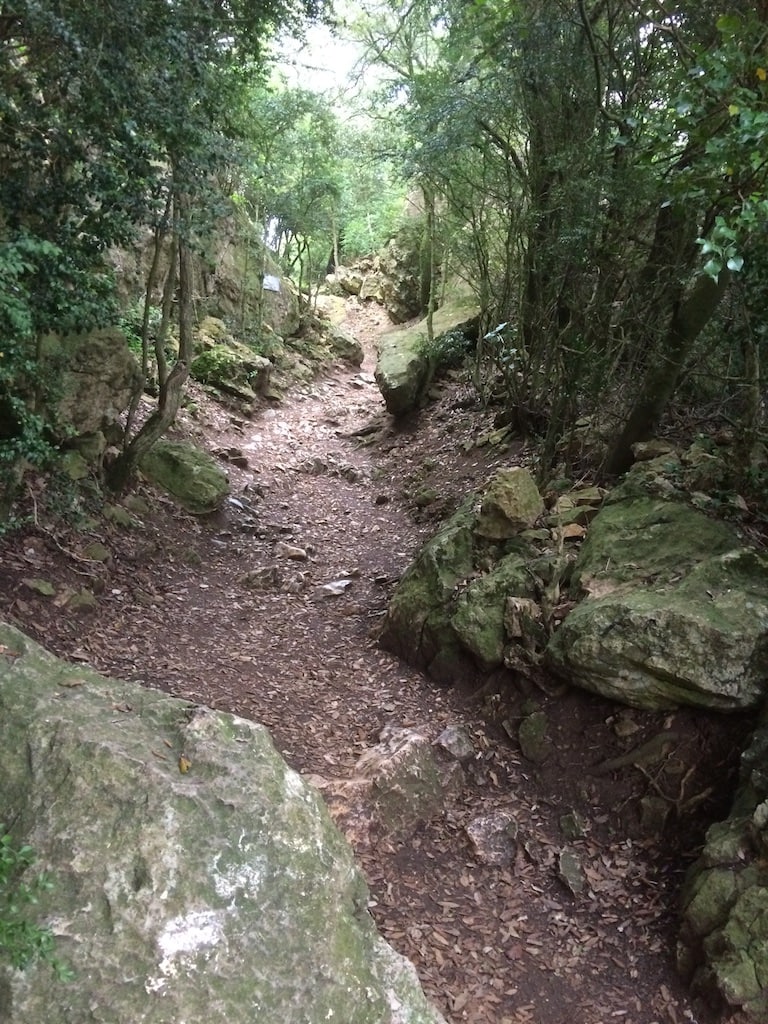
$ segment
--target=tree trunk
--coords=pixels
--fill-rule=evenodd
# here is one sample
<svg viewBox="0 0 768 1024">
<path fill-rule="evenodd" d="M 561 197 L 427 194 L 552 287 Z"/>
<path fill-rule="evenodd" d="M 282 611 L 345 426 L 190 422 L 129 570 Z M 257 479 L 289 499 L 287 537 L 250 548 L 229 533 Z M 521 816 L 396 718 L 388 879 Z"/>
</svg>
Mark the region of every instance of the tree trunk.
<svg viewBox="0 0 768 1024">
<path fill-rule="evenodd" d="M 179 292 L 179 350 L 178 357 L 170 372 L 161 377 L 157 407 L 115 462 L 108 473 L 107 483 L 110 488 L 119 492 L 125 489 L 132 477 L 140 460 L 164 434 L 174 421 L 179 409 L 193 354 L 193 318 L 192 314 L 193 282 L 192 259 L 187 241 L 179 232 L 179 219 L 188 224 L 188 203 L 185 198 L 180 198 L 177 203 L 179 214 L 176 225 L 178 250 Z M 173 277 L 173 267 L 168 274 Z"/>
<path fill-rule="evenodd" d="M 657 357 L 649 366 L 637 396 L 618 438 L 604 462 L 602 474 L 608 477 L 619 475 L 629 469 L 633 462 L 632 445 L 653 436 L 676 388 L 680 374 L 698 336 L 713 315 L 729 283 L 731 273 L 723 269 L 716 283 L 711 277 L 701 274 L 695 281 L 688 295 L 679 302 L 673 311 L 668 331 Z"/>
</svg>

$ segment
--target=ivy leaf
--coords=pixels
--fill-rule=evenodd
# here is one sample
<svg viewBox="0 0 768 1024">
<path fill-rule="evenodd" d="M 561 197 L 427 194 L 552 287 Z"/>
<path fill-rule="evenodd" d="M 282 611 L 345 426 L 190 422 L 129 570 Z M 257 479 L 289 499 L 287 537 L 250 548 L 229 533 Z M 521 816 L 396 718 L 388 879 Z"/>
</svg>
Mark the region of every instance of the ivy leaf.
<svg viewBox="0 0 768 1024">
<path fill-rule="evenodd" d="M 733 256 L 728 259 L 726 266 L 729 270 L 735 272 L 739 272 L 743 268 L 744 260 L 742 256 Z"/>
<path fill-rule="evenodd" d="M 722 267 L 722 263 L 717 259 L 713 258 L 706 263 L 703 269 L 703 273 L 711 278 L 717 283 Z"/>
<path fill-rule="evenodd" d="M 738 15 L 732 14 L 728 15 L 723 15 L 717 19 L 716 26 L 719 32 L 725 36 L 733 36 L 739 33 L 742 23 Z"/>
</svg>

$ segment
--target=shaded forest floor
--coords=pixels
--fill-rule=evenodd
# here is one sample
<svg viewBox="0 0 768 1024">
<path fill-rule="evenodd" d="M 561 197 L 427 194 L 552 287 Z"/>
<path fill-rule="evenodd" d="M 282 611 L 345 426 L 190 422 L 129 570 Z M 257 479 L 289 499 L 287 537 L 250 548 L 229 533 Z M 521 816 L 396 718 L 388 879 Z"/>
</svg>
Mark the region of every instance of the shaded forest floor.
<svg viewBox="0 0 768 1024">
<path fill-rule="evenodd" d="M 741 1020 L 693 1002 L 675 973 L 676 904 L 681 882 L 709 822 L 726 814 L 747 722 L 685 712 L 664 716 L 629 711 L 574 690 L 526 692 L 511 676 L 483 689 L 444 690 L 378 648 L 376 638 L 390 591 L 438 520 L 500 465 L 525 459 L 525 450 L 476 445 L 493 424 L 459 373 L 440 383 L 428 408 L 413 422 L 396 428 L 385 414 L 373 377 L 373 342 L 387 319 L 378 309 L 349 303 L 348 325 L 370 353 L 361 371 L 340 364 L 247 421 L 198 393 L 196 414 L 184 413 L 179 430 L 228 459 L 233 498 L 219 515 L 199 522 L 152 493 L 133 508 L 140 527 L 126 530 L 104 519 L 82 533 L 32 527 L 0 544 L 0 614 L 61 656 L 90 663 L 98 670 L 263 722 L 288 763 L 302 773 L 344 780 L 386 725 L 414 727 L 433 740 L 449 724 L 462 724 L 479 751 L 446 812 L 405 835 L 391 835 L 356 851 L 371 888 L 371 911 L 383 936 L 417 965 L 425 989 L 451 1023 L 492 1024 L 675 1024 Z M 507 810 L 519 824 L 516 857 L 504 867 L 479 862 L 464 830 L 474 818 Z M 643 743 L 665 726 L 673 728 L 679 744 L 651 773 L 628 767 L 600 775 L 593 766 Z M 526 700 L 544 709 L 554 749 L 543 765 L 526 762 L 514 738 Z M 583 835 L 570 842 L 585 869 L 586 889 L 576 897 L 561 880 L 562 818 L 574 814 L 585 822 Z M 660 831 L 649 829 L 640 801 L 659 796 L 669 812 Z M 61 596 L 85 586 L 97 593 L 97 607 L 77 614 Z M 45 597 L 24 582 L 32 578 L 52 581 L 56 595 Z M 103 562 L 89 561 L 86 547 L 97 539 L 109 552 Z M 321 588 L 343 580 L 336 596 Z"/>
</svg>

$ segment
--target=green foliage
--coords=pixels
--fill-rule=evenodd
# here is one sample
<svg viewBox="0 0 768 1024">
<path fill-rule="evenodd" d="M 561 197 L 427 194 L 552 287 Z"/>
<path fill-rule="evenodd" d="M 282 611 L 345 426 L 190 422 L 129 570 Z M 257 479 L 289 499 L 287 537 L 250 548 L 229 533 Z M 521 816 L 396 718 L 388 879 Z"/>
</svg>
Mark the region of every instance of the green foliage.
<svg viewBox="0 0 768 1024">
<path fill-rule="evenodd" d="M 39 337 L 50 332 L 62 336 L 115 322 L 117 316 L 109 254 L 113 248 L 135 245 L 149 230 L 167 233 L 171 216 L 175 232 L 200 251 L 217 218 L 229 207 L 220 185 L 235 163 L 243 130 L 243 96 L 260 70 L 264 40 L 279 27 L 297 26 L 305 15 L 316 16 L 323 4 L 317 0 L 266 0 L 256 5 L 243 0 L 183 0 L 169 5 L 143 0 L 127 4 L 113 0 L 94 6 L 75 0 L 20 0 L 0 20 L 0 355 L 0 461 L 5 467 L 23 458 L 39 466 L 44 459 L 44 409 L 54 403 L 49 382 L 37 368 Z"/>
<path fill-rule="evenodd" d="M 765 19 L 750 11 L 742 16 L 735 13 L 719 17 L 715 23 L 720 36 L 716 46 L 698 49 L 681 89 L 672 99 L 670 111 L 673 137 L 685 140 L 685 151 L 691 156 L 680 169 L 676 186 L 686 202 L 695 202 L 707 211 L 698 243 L 705 261 L 703 271 L 716 281 L 724 267 L 734 274 L 742 270 L 749 240 L 762 233 L 768 213 L 768 163 L 765 156 L 768 145 L 768 59 L 765 52 L 768 29 Z"/>
<path fill-rule="evenodd" d="M 461 367 L 469 355 L 472 346 L 472 342 L 463 331 L 454 330 L 435 337 L 431 346 L 427 345 L 427 352 L 433 374 L 438 375 L 442 372 Z"/>
<path fill-rule="evenodd" d="M 30 919 L 30 909 L 37 904 L 40 894 L 53 889 L 53 882 L 47 874 L 41 873 L 28 879 L 28 869 L 34 864 L 35 858 L 34 852 L 30 846 L 16 844 L 12 836 L 0 828 L 0 914 L 0 956 L 14 968 L 23 970 L 36 960 L 50 965 L 60 980 L 67 981 L 74 979 L 74 973 L 55 956 L 55 938 L 49 928 L 39 926 Z"/>
</svg>

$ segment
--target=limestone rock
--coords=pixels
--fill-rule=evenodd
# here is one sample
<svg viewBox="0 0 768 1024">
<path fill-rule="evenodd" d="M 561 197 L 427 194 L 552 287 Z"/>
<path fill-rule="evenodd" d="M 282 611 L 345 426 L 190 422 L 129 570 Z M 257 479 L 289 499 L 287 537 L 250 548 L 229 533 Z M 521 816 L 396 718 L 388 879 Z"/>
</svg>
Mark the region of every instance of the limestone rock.
<svg viewBox="0 0 768 1024">
<path fill-rule="evenodd" d="M 472 530 L 472 502 L 467 502 L 440 529 L 421 551 L 398 585 L 390 601 L 380 638 L 382 646 L 398 655 L 411 664 L 430 671 L 438 656 L 460 662 L 460 645 L 452 626 L 449 604 L 458 583 L 473 572 L 474 537 Z"/>
<path fill-rule="evenodd" d="M 546 651 L 549 666 L 568 680 L 587 689 L 634 706 L 652 709 L 669 708 L 684 704 L 722 710 L 753 707 L 765 697 L 768 671 L 768 562 L 756 552 L 745 549 L 733 529 L 685 505 L 618 488 L 593 523 L 575 564 L 574 581 L 589 595 L 573 609 L 555 633 Z"/>
<path fill-rule="evenodd" d="M 75 435 L 97 434 L 117 424 L 121 413 L 127 408 L 134 393 L 141 385 L 140 369 L 122 331 L 114 326 L 81 334 L 62 337 L 47 335 L 41 341 L 42 360 L 54 367 L 61 384 L 61 396 L 57 408 L 58 424 L 71 428 Z"/>
<path fill-rule="evenodd" d="M 768 1020 L 768 869 L 765 864 L 768 844 L 768 730 L 764 718 L 743 755 L 740 782 L 730 815 L 726 820 L 711 826 L 700 858 L 689 870 L 683 892 L 682 924 L 678 942 L 678 967 L 696 992 L 703 994 L 711 1005 L 718 1003 L 743 1010 L 749 1019 L 765 1024 Z"/>
<path fill-rule="evenodd" d="M 477 495 L 473 495 L 430 539 L 400 581 L 390 601 L 380 639 L 383 646 L 442 682 L 470 681 L 480 670 L 486 672 L 505 664 L 514 665 L 522 672 L 526 661 L 529 665 L 535 648 L 543 650 L 542 629 L 534 602 L 535 574 L 529 570 L 542 559 L 533 545 L 519 536 L 505 541 L 489 541 L 477 535 Z M 509 628 L 525 622 L 524 635 L 515 635 Z M 510 614 L 510 601 L 516 599 L 517 616 Z"/>
<path fill-rule="evenodd" d="M 251 1024 L 255 1020 L 285 1024 L 318 1024 L 331 1019 L 351 1024 L 441 1024 L 442 1018 L 427 1004 L 411 969 L 376 933 L 367 911 L 367 890 L 348 848 L 318 797 L 278 756 L 264 727 L 130 684 L 107 680 L 88 669 L 58 661 L 14 629 L 0 625 L 0 734 L 4 775 L 0 801 L 0 820 L 12 822 L 16 839 L 30 844 L 56 884 L 38 903 L 40 922 L 54 931 L 57 955 L 76 971 L 76 981 L 64 988 L 47 966 L 32 966 L 24 972 L 0 969 L 0 1005 L 5 1024 L 106 1024 L 115 1020 L 140 1024 Z"/>
<path fill-rule="evenodd" d="M 514 858 L 516 850 L 515 840 L 518 834 L 518 825 L 513 815 L 505 811 L 500 811 L 471 820 L 465 829 L 474 853 L 482 863 L 505 866 L 511 863 Z"/>
<path fill-rule="evenodd" d="M 386 333 L 380 337 L 375 377 L 388 411 L 396 417 L 403 416 L 417 408 L 429 380 L 432 367 L 428 350 L 426 321 L 422 320 L 414 326 Z M 469 331 L 476 322 L 478 314 L 477 309 L 472 303 L 460 297 L 457 301 L 449 302 L 434 313 L 433 322 L 434 337 L 437 343 L 442 335 L 451 332 Z"/>
<path fill-rule="evenodd" d="M 363 281 L 363 274 L 357 269 L 345 267 L 340 265 L 336 267 L 334 272 L 331 276 L 333 282 L 340 287 L 342 291 L 348 295 L 357 295 L 360 293 Z"/>
<path fill-rule="evenodd" d="M 384 304 L 384 279 L 380 273 L 366 273 L 363 278 L 360 289 L 359 294 L 360 299 L 364 301 L 371 300 Z"/>
<path fill-rule="evenodd" d="M 333 352 L 346 362 L 358 367 L 363 363 L 364 353 L 361 343 L 348 331 L 341 327 L 333 327 L 328 334 L 328 342 Z"/>
<path fill-rule="evenodd" d="M 321 791 L 335 821 L 357 851 L 366 851 L 384 835 L 404 836 L 412 833 L 415 827 L 442 812 L 446 798 L 464 781 L 461 769 L 454 761 L 446 768 L 434 757 L 431 745 L 425 735 L 416 729 L 387 727 L 381 733 L 378 743 L 363 753 L 349 778 L 338 779 L 313 776 L 309 779 Z"/>
<path fill-rule="evenodd" d="M 229 485 L 227 477 L 214 458 L 207 453 L 186 442 L 161 440 L 142 458 L 140 466 L 142 472 L 148 479 L 170 495 L 185 509 L 194 514 L 206 514 L 216 510 L 228 493 Z"/>
<path fill-rule="evenodd" d="M 371 795 L 377 818 L 389 832 L 395 832 L 431 817 L 442 808 L 443 798 L 441 781 L 430 743 L 426 737 L 417 731 L 405 728 L 384 730 L 379 744 L 363 753 L 355 766 L 354 777 L 371 780 Z"/>
<path fill-rule="evenodd" d="M 491 570 L 470 583 L 457 598 L 450 619 L 454 632 L 464 647 L 475 656 L 481 668 L 488 671 L 503 664 L 506 645 L 512 640 L 521 639 L 508 635 L 508 610 L 510 597 L 520 597 L 533 607 L 533 603 L 530 599 L 533 583 L 528 567 L 532 559 L 532 551 L 524 547 L 520 551 L 508 554 L 495 563 Z"/>
<path fill-rule="evenodd" d="M 246 403 L 252 403 L 257 396 L 266 392 L 269 386 L 272 364 L 269 359 L 257 353 L 247 345 L 236 341 L 231 335 L 223 334 L 193 359 L 190 368 L 192 378 L 226 395 L 231 395 Z M 220 323 L 213 318 L 207 318 L 205 325 Z"/>
<path fill-rule="evenodd" d="M 416 409 L 428 377 L 429 363 L 426 348 L 426 334 L 422 327 L 386 332 L 379 340 L 375 378 L 388 410 L 394 417 L 401 417 Z"/>
<path fill-rule="evenodd" d="M 479 535 L 491 539 L 503 539 L 511 537 L 528 528 L 532 527 L 544 510 L 543 500 L 529 471 L 521 467 L 514 467 L 510 469 L 499 470 L 492 479 L 482 498 L 481 508 L 474 529 Z"/>
<path fill-rule="evenodd" d="M 398 237 L 390 240 L 380 258 L 381 289 L 384 305 L 391 320 L 396 324 L 403 323 L 421 314 L 424 310 L 425 302 L 422 286 L 422 273 L 419 257 L 420 242 L 413 230 L 401 230 Z"/>
<path fill-rule="evenodd" d="M 470 735 L 463 726 L 455 725 L 448 725 L 440 734 L 434 743 L 457 761 L 468 761 L 474 758 L 477 751 Z"/>
</svg>

